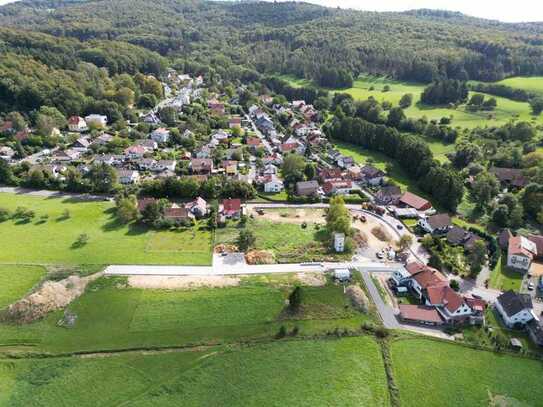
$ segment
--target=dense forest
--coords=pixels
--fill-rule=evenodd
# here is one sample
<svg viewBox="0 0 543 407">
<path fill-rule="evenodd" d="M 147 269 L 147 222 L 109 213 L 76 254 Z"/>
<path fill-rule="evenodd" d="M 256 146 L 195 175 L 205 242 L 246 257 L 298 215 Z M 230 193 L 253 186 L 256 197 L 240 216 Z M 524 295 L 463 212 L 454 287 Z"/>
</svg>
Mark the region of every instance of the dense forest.
<svg viewBox="0 0 543 407">
<path fill-rule="evenodd" d="M 64 0 L 26 0 L 0 7 L 0 26 L 43 32 L 80 41 L 97 41 L 90 49 L 76 51 L 76 56 L 87 62 L 97 62 L 111 73 L 126 71 L 126 60 L 117 64 L 108 57 L 120 47 L 120 57 L 136 51 L 119 45 L 108 48 L 103 46 L 104 42 L 132 44 L 184 62 L 194 71 L 212 65 L 224 77 L 232 79 L 255 74 L 288 73 L 313 80 L 320 85 L 334 87 L 347 86 L 361 72 L 389 75 L 396 78 L 425 82 L 444 79 L 495 81 L 511 75 L 543 75 L 543 24 L 508 24 L 467 17 L 457 13 L 422 10 L 405 13 L 378 13 L 325 8 L 304 3 L 238 2 L 213 2 L 198 0 L 158 0 L 151 3 L 145 0 L 104 0 L 86 1 Z M 140 60 L 138 69 L 152 71 L 157 69 Z M 0 42 L 2 52 L 12 51 L 14 44 Z"/>
</svg>

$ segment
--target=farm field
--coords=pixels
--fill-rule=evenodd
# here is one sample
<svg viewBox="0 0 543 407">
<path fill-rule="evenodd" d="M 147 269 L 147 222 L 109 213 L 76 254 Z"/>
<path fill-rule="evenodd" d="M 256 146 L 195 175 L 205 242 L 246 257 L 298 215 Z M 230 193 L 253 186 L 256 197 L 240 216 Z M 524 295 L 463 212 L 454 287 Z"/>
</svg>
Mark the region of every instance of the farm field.
<svg viewBox="0 0 543 407">
<path fill-rule="evenodd" d="M 0 265 L 0 309 L 1 309 L 21 298 L 28 292 L 41 280 L 46 273 L 46 270 L 40 266 Z"/>
<path fill-rule="evenodd" d="M 471 406 L 494 405 L 520 405 L 533 406 L 540 405 L 543 390 L 538 383 L 543 372 L 543 365 L 538 361 L 497 354 L 433 340 L 417 339 L 393 341 L 391 348 L 394 376 L 399 389 L 402 406 Z"/>
<path fill-rule="evenodd" d="M 79 351 L 89 351 L 161 347 L 231 342 L 241 339 L 271 338 L 276 335 L 281 325 L 288 327 L 298 326 L 301 333 L 311 334 L 338 327 L 359 328 L 361 323 L 372 318 L 354 310 L 344 295 L 342 286 L 306 287 L 302 289 L 307 293 L 302 302 L 302 314 L 294 316 L 283 315 L 285 301 L 292 289 L 291 285 L 248 280 L 236 287 L 220 288 L 204 288 L 193 290 L 140 289 L 127 286 L 126 278 L 107 278 L 103 277 L 90 284 L 85 293 L 67 308 L 78 317 L 72 328 L 59 327 L 57 323 L 62 317 L 63 311 L 50 313 L 44 320 L 24 325 L 0 324 L 0 345 L 7 345 L 15 347 L 30 346 L 29 350 L 57 353 Z"/>
<path fill-rule="evenodd" d="M 75 202 L 69 199 L 48 198 L 0 193 L 0 207 L 6 208 L 12 211 L 21 206 L 32 210 L 37 214 L 33 221 L 22 223 L 11 220 L 0 223 L 0 263 L 79 264 L 185 264 L 204 265 L 211 263 L 211 233 L 204 229 L 191 229 L 176 231 L 155 232 L 136 225 L 123 225 L 116 220 L 113 205 L 107 202 Z M 81 247 L 73 245 L 81 233 L 86 233 L 89 237 L 88 243 Z M 65 217 L 65 211 L 69 212 L 69 217 Z"/>
<path fill-rule="evenodd" d="M 425 116 L 429 120 L 439 120 L 443 117 L 453 117 L 451 124 L 454 127 L 470 128 L 490 126 L 500 126 L 505 124 L 511 119 L 516 117 L 520 120 L 531 121 L 533 118 L 529 104 L 524 102 L 519 102 L 500 97 L 495 97 L 497 101 L 497 108 L 492 112 L 493 118 L 489 119 L 489 112 L 467 112 L 464 105 L 456 109 L 450 109 L 446 107 L 435 107 L 420 105 L 420 95 L 425 88 L 425 84 L 398 81 L 383 77 L 378 77 L 366 75 L 362 75 L 355 80 L 352 88 L 344 89 L 328 89 L 332 92 L 339 92 L 348 93 L 358 100 L 364 100 L 372 96 L 379 102 L 387 101 L 396 106 L 404 94 L 409 93 L 413 94 L 413 105 L 405 110 L 407 117 L 418 118 Z M 511 78 L 501 82 L 510 86 L 528 90 L 531 88 L 536 91 L 543 88 L 543 78 Z M 311 83 L 306 80 L 295 79 L 291 76 L 280 76 L 294 86 L 307 86 Z M 543 124 L 543 116 L 539 115 L 536 121 Z M 384 92 L 384 86 L 389 86 L 390 90 Z M 491 94 L 486 96 L 493 97 Z"/>
<path fill-rule="evenodd" d="M 130 404 L 136 406 L 178 406 L 182 400 L 182 406 L 222 405 L 237 406 L 276 405 L 298 405 L 387 406 L 389 402 L 385 373 L 378 345 L 370 336 L 337 340 L 286 341 L 260 345 L 225 348 L 213 348 L 201 351 L 171 352 L 148 355 L 135 353 L 95 358 L 66 358 L 25 361 L 0 361 L 0 405 L 28 405 L 85 406 Z"/>
</svg>

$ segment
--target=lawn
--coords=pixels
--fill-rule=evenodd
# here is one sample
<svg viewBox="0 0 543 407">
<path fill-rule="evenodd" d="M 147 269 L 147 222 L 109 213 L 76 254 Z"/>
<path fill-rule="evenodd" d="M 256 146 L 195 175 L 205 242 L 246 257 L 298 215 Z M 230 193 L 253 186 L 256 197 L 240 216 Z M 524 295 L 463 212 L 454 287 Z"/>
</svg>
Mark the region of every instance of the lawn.
<svg viewBox="0 0 543 407">
<path fill-rule="evenodd" d="M 370 337 L 335 340 L 307 341 L 281 341 L 260 345 L 147 355 L 127 354 L 111 357 L 0 361 L 0 404 L 18 406 L 40 405 L 55 406 L 101 406 L 120 405 L 143 406 L 219 406 L 303 405 L 382 406 L 390 404 L 382 360 L 377 343 Z"/>
<path fill-rule="evenodd" d="M 85 293 L 67 308 L 78 317 L 73 328 L 58 327 L 57 323 L 62 317 L 62 311 L 54 312 L 41 321 L 25 325 L 0 324 L 0 346 L 9 346 L 19 349 L 23 346 L 30 346 L 27 350 L 48 351 L 53 353 L 193 345 L 202 343 L 209 344 L 274 337 L 282 324 L 291 329 L 296 325 L 301 333 L 309 335 L 337 328 L 356 329 L 371 316 L 355 312 L 343 293 L 343 287 L 330 284 L 323 287 L 303 287 L 302 315 L 294 317 L 284 315 L 285 301 L 292 290 L 292 286 L 266 284 L 261 281 L 246 280 L 238 287 L 190 290 L 159 290 L 127 288 L 125 278 L 102 277 L 90 285 Z"/>
<path fill-rule="evenodd" d="M 506 259 L 502 256 L 495 267 L 491 272 L 489 283 L 489 287 L 497 289 L 504 291 L 508 290 L 512 290 L 519 293 L 523 278 L 523 274 L 511 270 L 503 263 Z"/>
<path fill-rule="evenodd" d="M 46 271 L 43 267 L 37 266 L 2 265 L 1 265 L 0 266 L 0 310 L 12 303 L 20 299 L 36 285 L 43 277 L 46 273 Z"/>
<path fill-rule="evenodd" d="M 408 339 L 393 342 L 391 348 L 394 376 L 399 389 L 402 406 L 472 406 L 495 405 L 539 405 L 543 395 L 543 388 L 539 385 L 543 369 L 541 362 L 472 349 L 450 343 L 421 339 Z"/>
<path fill-rule="evenodd" d="M 206 265 L 211 263 L 211 233 L 204 228 L 194 228 L 183 230 L 154 232 L 136 225 L 127 226 L 119 223 L 116 219 L 113 205 L 108 202 L 75 202 L 69 199 L 47 198 L 0 193 L 0 207 L 12 210 L 20 206 L 32 209 L 36 214 L 35 220 L 27 223 L 15 222 L 11 220 L 0 223 L 0 263 L 41 264 L 184 264 Z M 81 233 L 86 233 L 89 237 L 89 242 L 81 247 L 73 244 Z M 65 211 L 69 211 L 69 217 L 64 216 Z"/>
</svg>

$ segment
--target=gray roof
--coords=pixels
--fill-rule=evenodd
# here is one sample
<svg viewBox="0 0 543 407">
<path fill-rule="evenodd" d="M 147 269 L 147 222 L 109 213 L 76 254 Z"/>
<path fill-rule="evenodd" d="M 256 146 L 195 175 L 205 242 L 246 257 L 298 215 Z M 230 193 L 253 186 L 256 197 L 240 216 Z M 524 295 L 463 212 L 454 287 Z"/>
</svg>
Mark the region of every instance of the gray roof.
<svg viewBox="0 0 543 407">
<path fill-rule="evenodd" d="M 531 296 L 528 294 L 519 294 L 512 291 L 508 291 L 498 296 L 497 300 L 501 305 L 506 314 L 510 317 L 515 315 L 525 309 L 531 309 L 533 308 Z"/>
</svg>

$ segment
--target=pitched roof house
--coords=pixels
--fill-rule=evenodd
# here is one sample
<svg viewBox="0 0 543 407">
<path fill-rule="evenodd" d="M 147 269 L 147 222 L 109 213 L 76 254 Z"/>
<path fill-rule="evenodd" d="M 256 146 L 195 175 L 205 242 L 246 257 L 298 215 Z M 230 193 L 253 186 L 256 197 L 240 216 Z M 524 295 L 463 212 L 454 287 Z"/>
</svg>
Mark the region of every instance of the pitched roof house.
<svg viewBox="0 0 543 407">
<path fill-rule="evenodd" d="M 296 194 L 299 196 L 313 196 L 318 194 L 319 189 L 319 185 L 317 181 L 302 181 L 296 183 Z"/>
<path fill-rule="evenodd" d="M 194 174 L 210 174 L 213 169 L 213 161 L 210 159 L 205 158 L 199 159 L 201 158 L 194 158 L 196 159 L 191 159 L 190 166 L 191 172 Z"/>
<path fill-rule="evenodd" d="M 405 192 L 399 200 L 400 204 L 411 207 L 419 211 L 425 211 L 432 208 L 432 204 L 425 199 L 417 195 L 410 192 Z"/>
<path fill-rule="evenodd" d="M 421 228 L 427 232 L 433 234 L 440 234 L 447 233 L 452 223 L 451 217 L 447 214 L 438 214 L 427 217 L 424 217 L 420 219 L 418 223 Z"/>
<path fill-rule="evenodd" d="M 241 199 L 224 199 L 221 204 L 219 209 L 219 213 L 227 218 L 238 218 L 242 215 Z"/>
<path fill-rule="evenodd" d="M 533 313 L 533 306 L 531 296 L 528 294 L 521 294 L 511 291 L 507 291 L 500 295 L 495 302 L 495 307 L 501 316 L 506 325 L 511 328 L 517 325 L 524 325 L 530 321 L 536 319 Z"/>
</svg>

